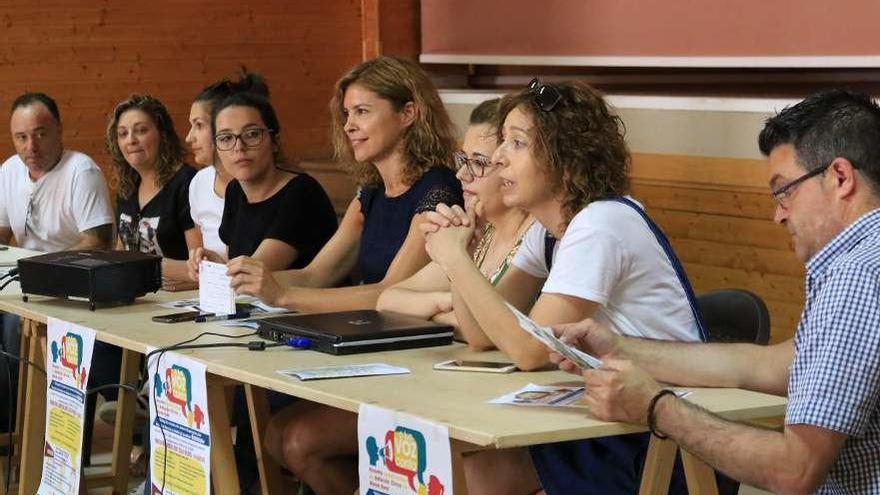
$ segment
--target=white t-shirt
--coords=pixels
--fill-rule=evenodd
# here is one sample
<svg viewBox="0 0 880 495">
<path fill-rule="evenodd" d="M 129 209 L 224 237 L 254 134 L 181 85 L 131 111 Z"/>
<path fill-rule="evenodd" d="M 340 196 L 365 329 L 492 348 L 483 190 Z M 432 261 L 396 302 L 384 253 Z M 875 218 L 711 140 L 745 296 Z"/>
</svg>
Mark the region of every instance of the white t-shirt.
<svg viewBox="0 0 880 495">
<path fill-rule="evenodd" d="M 217 253 L 226 259 L 227 255 L 227 247 L 219 237 L 219 228 L 222 218 L 224 206 L 224 199 L 218 196 L 214 190 L 214 184 L 216 173 L 214 166 L 208 166 L 198 171 L 191 181 L 189 188 L 189 200 L 191 216 L 196 226 L 201 230 L 204 248 Z"/>
<path fill-rule="evenodd" d="M 102 172 L 92 159 L 83 153 L 72 151 L 64 151 L 58 164 L 36 181 L 30 179 L 27 168 L 17 154 L 6 160 L 0 169 L 0 227 L 11 227 L 18 245 L 27 249 L 46 252 L 62 251 L 78 243 L 82 231 L 106 224 L 113 224 L 114 220 L 106 182 Z"/>
<path fill-rule="evenodd" d="M 536 222 L 526 234 L 513 263 L 518 268 L 535 277 L 547 279 L 541 292 L 569 295 L 598 303 L 595 320 L 624 335 L 664 340 L 699 341 L 699 331 L 686 295 L 667 256 L 644 219 L 629 206 L 613 201 L 598 201 L 590 204 L 574 217 L 562 237 L 556 244 L 551 270 L 548 276 L 544 258 L 546 229 Z"/>
</svg>

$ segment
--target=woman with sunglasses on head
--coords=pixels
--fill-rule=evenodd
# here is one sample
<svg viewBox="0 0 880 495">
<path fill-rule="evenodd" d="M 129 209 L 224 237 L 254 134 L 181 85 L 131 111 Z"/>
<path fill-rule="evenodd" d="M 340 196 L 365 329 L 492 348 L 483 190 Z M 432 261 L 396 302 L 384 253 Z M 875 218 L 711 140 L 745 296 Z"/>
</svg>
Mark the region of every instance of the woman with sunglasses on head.
<svg viewBox="0 0 880 495">
<path fill-rule="evenodd" d="M 508 208 L 501 200 L 501 182 L 491 158 L 497 146 L 497 114 L 499 98 L 481 102 L 471 113 L 469 125 L 464 137 L 461 150 L 455 153 L 456 164 L 459 168 L 457 175 L 462 184 L 466 210 L 476 211 L 478 238 L 471 244 L 474 263 L 493 285 L 497 284 L 507 271 L 509 264 L 519 247 L 523 236 L 533 219 L 519 208 Z M 384 291 L 378 301 L 376 309 L 414 315 L 457 326 L 456 314 L 452 310 L 452 295 L 449 282 L 440 266 L 431 262 L 414 275 Z M 465 334 L 463 340 L 468 340 Z"/>
<path fill-rule="evenodd" d="M 331 106 L 334 146 L 337 158 L 349 167 L 361 185 L 346 212 L 337 233 L 307 268 L 272 274 L 259 263 L 247 258 L 232 259 L 229 272 L 237 292 L 255 295 L 271 305 L 312 312 L 374 308 L 382 290 L 412 275 L 428 262 L 419 228 L 426 214 L 442 202 L 462 203 L 461 187 L 453 171 L 454 130 L 438 94 L 426 73 L 415 63 L 401 58 L 381 57 L 357 65 L 337 82 Z M 274 416 L 265 435 L 269 453 L 319 493 L 351 493 L 357 485 L 357 455 L 355 414 L 301 400 Z M 364 284 L 351 287 L 336 287 L 356 271 Z"/>
<path fill-rule="evenodd" d="M 237 81 L 224 79 L 207 86 L 197 95 L 192 104 L 189 118 L 190 128 L 185 141 L 189 145 L 196 163 L 202 167 L 195 175 L 190 185 L 189 196 L 190 211 L 194 222 L 201 232 L 204 249 L 217 254 L 220 259 L 227 259 L 227 247 L 219 238 L 219 228 L 223 213 L 226 188 L 233 178 L 216 157 L 213 136 L 211 129 L 211 113 L 214 106 L 231 95 L 244 92 L 253 93 L 269 98 L 269 90 L 261 76 L 242 68 Z"/>
<path fill-rule="evenodd" d="M 308 175 L 287 169 L 280 143 L 280 124 L 274 109 L 268 99 L 257 93 L 237 92 L 213 105 L 211 122 L 216 152 L 222 166 L 234 178 L 227 187 L 222 218 L 219 228 L 219 238 L 228 248 L 228 258 L 247 256 L 260 261 L 268 270 L 284 270 L 308 265 L 334 233 L 337 225 L 335 213 L 325 191 L 315 179 Z M 203 249 L 195 249 L 191 253 L 189 264 L 191 278 L 197 280 L 199 262 L 204 259 L 216 262 L 225 262 L 219 253 Z"/>
<path fill-rule="evenodd" d="M 453 305 L 462 327 L 475 322 L 476 327 L 462 330 L 505 352 L 521 370 L 543 369 L 549 362 L 547 347 L 522 330 L 505 301 L 527 312 L 539 325 L 555 325 L 595 318 L 622 334 L 665 340 L 700 341 L 703 335 L 691 288 L 665 238 L 644 215 L 640 205 L 627 196 L 630 157 L 624 139 L 622 121 L 614 115 L 600 94 L 586 84 L 574 82 L 543 86 L 534 81 L 529 88 L 504 98 L 500 109 L 502 141 L 493 158 L 498 163 L 505 205 L 526 210 L 540 222 L 529 230 L 505 277 L 495 288 L 474 268 L 466 249 L 473 234 L 474 216 L 456 206 L 440 205 L 425 226 L 427 251 L 448 277 L 458 296 Z M 548 493 L 636 493 L 648 442 L 647 435 L 639 434 L 543 446 L 531 449 L 541 484 Z M 540 489 L 526 449 L 474 453 L 464 461 L 470 493 L 531 493 Z"/>
</svg>

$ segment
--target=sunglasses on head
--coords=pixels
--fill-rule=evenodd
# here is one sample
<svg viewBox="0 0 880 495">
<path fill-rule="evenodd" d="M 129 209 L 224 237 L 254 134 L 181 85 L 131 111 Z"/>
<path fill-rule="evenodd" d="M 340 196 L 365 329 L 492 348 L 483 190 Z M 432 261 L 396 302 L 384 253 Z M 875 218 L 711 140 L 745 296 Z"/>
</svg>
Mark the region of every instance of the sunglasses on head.
<svg viewBox="0 0 880 495">
<path fill-rule="evenodd" d="M 545 112 L 551 112 L 561 100 L 562 96 L 560 92 L 555 86 L 547 84 L 541 84 L 537 78 L 533 78 L 529 83 L 527 88 L 528 92 L 532 95 L 535 102 L 540 109 Z"/>
</svg>

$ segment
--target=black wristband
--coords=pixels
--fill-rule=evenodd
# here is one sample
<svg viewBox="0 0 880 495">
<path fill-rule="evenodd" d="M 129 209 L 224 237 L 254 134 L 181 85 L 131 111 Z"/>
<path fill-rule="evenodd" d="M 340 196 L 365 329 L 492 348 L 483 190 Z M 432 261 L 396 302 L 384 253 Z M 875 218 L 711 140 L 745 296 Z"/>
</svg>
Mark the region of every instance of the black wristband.
<svg viewBox="0 0 880 495">
<path fill-rule="evenodd" d="M 663 389 L 656 394 L 650 401 L 647 412 L 647 425 L 651 434 L 660 439 L 666 439 L 669 437 L 657 431 L 656 426 L 655 408 L 657 403 L 660 398 L 666 395 L 675 395 L 675 391 L 668 389 Z"/>
</svg>

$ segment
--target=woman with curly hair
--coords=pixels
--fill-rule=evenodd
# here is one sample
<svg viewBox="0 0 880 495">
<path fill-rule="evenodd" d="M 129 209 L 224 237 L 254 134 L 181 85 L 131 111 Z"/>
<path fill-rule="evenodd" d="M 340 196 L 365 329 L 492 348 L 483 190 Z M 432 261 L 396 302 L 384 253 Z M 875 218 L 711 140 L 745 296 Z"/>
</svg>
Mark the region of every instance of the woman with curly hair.
<svg viewBox="0 0 880 495">
<path fill-rule="evenodd" d="M 501 100 L 501 144 L 492 158 L 499 165 L 504 205 L 525 209 L 539 221 L 527 233 L 506 275 L 495 288 L 475 268 L 466 249 L 473 235 L 474 212 L 440 204 L 424 226 L 426 247 L 433 261 L 442 267 L 458 296 L 453 306 L 464 333 L 484 348 L 500 348 L 522 370 L 538 370 L 549 364 L 548 348 L 520 328 L 517 319 L 505 301 L 520 309 L 541 325 L 556 325 L 594 318 L 623 334 L 664 340 L 701 341 L 701 329 L 692 291 L 667 240 L 629 195 L 629 157 L 622 123 L 597 91 L 579 81 L 545 86 L 534 80 L 528 88 Z M 542 487 L 549 493 L 636 493 L 649 438 L 640 434 L 613 438 L 542 446 L 532 450 Z M 533 493 L 541 488 L 526 449 L 481 452 L 466 458 L 465 469 L 470 493 Z"/>
<path fill-rule="evenodd" d="M 188 280 L 186 262 L 190 250 L 202 246 L 201 236 L 190 215 L 188 196 L 190 182 L 197 171 L 183 162 L 184 151 L 168 111 L 158 99 L 148 95 L 133 95 L 116 105 L 107 128 L 107 146 L 116 175 L 117 205 L 118 249 L 137 251 L 163 256 L 162 269 L 163 277 L 175 280 Z"/>
</svg>

